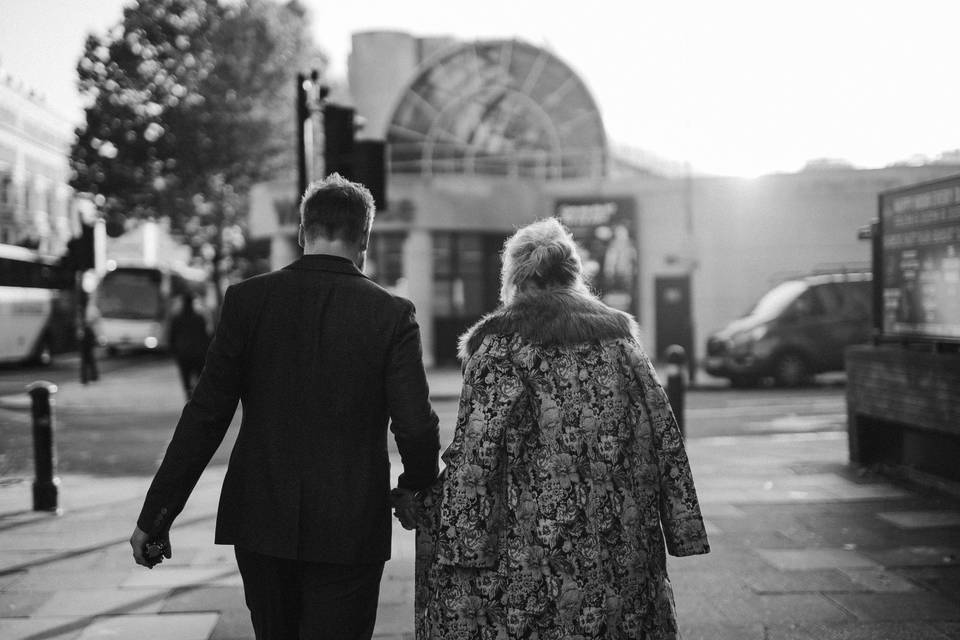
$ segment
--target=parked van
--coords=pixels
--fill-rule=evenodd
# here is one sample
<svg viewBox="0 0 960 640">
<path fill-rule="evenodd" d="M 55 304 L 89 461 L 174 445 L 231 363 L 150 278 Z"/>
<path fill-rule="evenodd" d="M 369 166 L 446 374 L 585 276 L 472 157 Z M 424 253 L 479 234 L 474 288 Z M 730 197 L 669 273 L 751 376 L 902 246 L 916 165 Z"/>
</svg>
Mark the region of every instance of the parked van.
<svg viewBox="0 0 960 640">
<path fill-rule="evenodd" d="M 871 306 L 872 286 L 870 273 L 844 273 L 811 275 L 782 282 L 763 295 L 748 313 L 711 335 L 707 341 L 705 369 L 710 375 L 727 378 L 737 387 L 753 386 L 769 377 L 782 386 L 796 386 L 807 382 L 813 374 L 844 369 L 844 349 L 850 345 L 867 342 L 871 334 Z"/>
</svg>

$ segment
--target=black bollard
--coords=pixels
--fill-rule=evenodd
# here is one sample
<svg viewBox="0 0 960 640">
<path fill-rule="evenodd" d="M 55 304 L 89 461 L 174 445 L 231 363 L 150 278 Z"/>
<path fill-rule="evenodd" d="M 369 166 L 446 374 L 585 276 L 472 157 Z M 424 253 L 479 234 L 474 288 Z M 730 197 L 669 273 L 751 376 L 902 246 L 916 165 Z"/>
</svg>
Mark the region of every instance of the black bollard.
<svg viewBox="0 0 960 640">
<path fill-rule="evenodd" d="M 33 510 L 59 512 L 58 503 L 58 489 L 60 482 L 59 478 L 55 477 L 56 459 L 53 437 L 54 423 L 50 396 L 58 390 L 56 385 L 46 381 L 36 381 L 27 386 L 27 391 L 31 398 L 31 409 L 33 428 L 35 479 L 33 486 Z"/>
<path fill-rule="evenodd" d="M 685 439 L 685 421 L 684 414 L 685 392 L 685 384 L 684 373 L 686 361 L 686 353 L 682 346 L 674 344 L 667 347 L 665 353 L 668 366 L 668 370 L 666 390 L 668 398 L 677 422 L 681 434 Z"/>
</svg>

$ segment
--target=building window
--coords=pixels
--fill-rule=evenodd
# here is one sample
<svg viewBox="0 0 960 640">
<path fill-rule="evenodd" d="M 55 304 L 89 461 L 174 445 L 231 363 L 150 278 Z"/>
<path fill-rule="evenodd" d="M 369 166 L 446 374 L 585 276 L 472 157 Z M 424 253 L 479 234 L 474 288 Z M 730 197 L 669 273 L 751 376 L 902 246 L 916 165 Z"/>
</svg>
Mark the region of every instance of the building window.
<svg viewBox="0 0 960 640">
<path fill-rule="evenodd" d="M 376 282 L 382 286 L 388 288 L 396 287 L 403 277 L 403 252 L 406 234 L 401 232 L 378 233 L 374 232 L 371 236 L 367 254 L 366 272 Z"/>
<path fill-rule="evenodd" d="M 493 237 L 482 234 L 434 233 L 433 241 L 434 279 L 434 316 L 441 318 L 478 316 L 490 310 L 495 303 L 498 284 L 495 273 L 498 262 L 497 247 L 503 242 L 500 236 Z"/>
<path fill-rule="evenodd" d="M 31 181 L 27 180 L 23 186 L 23 211 L 28 214 L 32 211 L 32 207 L 33 186 Z"/>
<path fill-rule="evenodd" d="M 0 173 L 0 206 L 5 208 L 13 205 L 15 197 L 14 196 L 12 175 L 5 173 Z"/>
<path fill-rule="evenodd" d="M 57 205 L 56 188 L 52 186 L 46 191 L 46 210 L 50 219 L 53 219 L 58 213 L 56 205 Z"/>
</svg>

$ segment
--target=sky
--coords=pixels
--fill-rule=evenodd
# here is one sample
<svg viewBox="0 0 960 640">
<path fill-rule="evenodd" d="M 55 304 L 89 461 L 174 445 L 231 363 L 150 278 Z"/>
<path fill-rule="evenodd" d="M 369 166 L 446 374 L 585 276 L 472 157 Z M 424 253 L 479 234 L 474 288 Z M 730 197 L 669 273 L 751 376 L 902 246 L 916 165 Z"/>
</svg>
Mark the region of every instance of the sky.
<svg viewBox="0 0 960 640">
<path fill-rule="evenodd" d="M 310 9 L 316 42 L 331 56 L 331 74 L 344 77 L 352 32 L 371 30 L 401 30 L 417 35 L 449 35 L 462 39 L 517 38 L 548 49 L 578 72 L 598 103 L 611 144 L 641 149 L 671 161 L 687 162 L 698 172 L 746 176 L 799 170 L 811 159 L 836 158 L 866 169 L 960 148 L 960 83 L 956 79 L 957 27 L 960 22 L 960 1 L 947 0 L 592 0 L 583 3 L 558 0 L 354 0 L 350 1 L 302 0 Z M 120 20 L 126 0 L 0 0 L 0 67 L 46 96 L 49 105 L 75 123 L 81 119 L 81 104 L 74 88 L 75 65 L 88 32 L 102 33 Z"/>
</svg>

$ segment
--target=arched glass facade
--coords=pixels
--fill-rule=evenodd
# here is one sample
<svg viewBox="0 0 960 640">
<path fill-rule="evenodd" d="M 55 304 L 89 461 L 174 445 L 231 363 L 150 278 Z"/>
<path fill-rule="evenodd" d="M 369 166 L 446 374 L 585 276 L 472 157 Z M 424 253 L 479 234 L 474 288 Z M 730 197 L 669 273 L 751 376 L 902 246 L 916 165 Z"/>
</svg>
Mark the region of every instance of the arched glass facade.
<svg viewBox="0 0 960 640">
<path fill-rule="evenodd" d="M 515 41 L 486 41 L 461 45 L 436 57 L 421 70 L 401 96 L 390 123 L 387 134 L 390 150 L 391 172 L 426 175 L 445 174 L 471 174 L 556 179 L 606 175 L 607 142 L 597 105 L 579 77 L 554 55 L 538 47 Z"/>
</svg>

